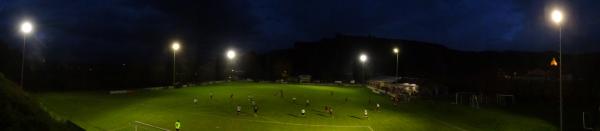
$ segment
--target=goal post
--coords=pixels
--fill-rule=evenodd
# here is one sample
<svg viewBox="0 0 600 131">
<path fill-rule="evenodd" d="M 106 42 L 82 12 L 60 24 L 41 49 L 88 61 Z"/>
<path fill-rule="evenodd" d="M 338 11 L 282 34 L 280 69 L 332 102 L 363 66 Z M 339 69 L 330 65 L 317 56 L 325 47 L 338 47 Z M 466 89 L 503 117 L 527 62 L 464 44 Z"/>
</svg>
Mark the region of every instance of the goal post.
<svg viewBox="0 0 600 131">
<path fill-rule="evenodd" d="M 586 130 L 594 130 L 594 128 L 591 128 L 593 127 L 589 125 L 593 125 L 592 124 L 590 120 L 591 119 L 589 115 L 589 114 L 590 113 L 582 112 L 582 121 L 583 129 Z"/>
<path fill-rule="evenodd" d="M 516 104 L 515 96 L 512 94 L 496 94 L 496 104 L 501 105 L 507 105 Z"/>
<path fill-rule="evenodd" d="M 465 99 L 469 101 L 466 102 L 470 102 L 467 104 L 471 104 L 472 100 L 471 100 L 473 95 L 476 95 L 476 93 L 472 92 L 456 92 L 455 95 L 455 102 L 451 104 L 464 104 Z"/>
<path fill-rule="evenodd" d="M 135 131 L 169 131 L 171 130 L 161 127 L 146 123 L 138 121 L 134 121 L 130 123 L 133 126 L 134 130 Z"/>
</svg>

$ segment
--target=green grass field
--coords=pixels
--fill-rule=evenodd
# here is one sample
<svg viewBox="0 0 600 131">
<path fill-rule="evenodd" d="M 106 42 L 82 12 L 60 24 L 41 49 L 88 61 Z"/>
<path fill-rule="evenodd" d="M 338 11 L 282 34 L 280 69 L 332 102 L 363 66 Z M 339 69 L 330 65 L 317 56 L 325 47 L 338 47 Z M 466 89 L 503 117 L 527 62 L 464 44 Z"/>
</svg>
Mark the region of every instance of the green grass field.
<svg viewBox="0 0 600 131">
<path fill-rule="evenodd" d="M 355 87 L 350 88 L 326 86 L 258 83 L 226 83 L 169 90 L 149 91 L 140 91 L 129 94 L 110 95 L 106 92 L 77 92 L 39 93 L 34 95 L 39 99 L 48 110 L 62 118 L 71 120 L 88 130 L 134 130 L 135 126 L 130 123 L 137 121 L 168 129 L 174 130 L 174 121 L 181 120 L 183 130 L 284 130 L 288 131 L 297 130 L 338 130 L 343 131 L 360 130 L 364 131 L 375 130 L 433 130 L 437 131 L 450 130 L 545 130 L 556 130 L 556 127 L 540 119 L 518 115 L 495 109 L 486 108 L 474 109 L 465 106 L 448 104 L 447 102 L 414 102 L 393 106 L 387 97 L 373 94 L 368 89 Z M 248 97 L 253 95 L 260 109 L 257 117 L 253 115 Z M 311 99 L 311 105 L 306 108 L 307 114 L 304 118 L 300 114 L 300 110 L 305 107 L 305 99 Z M 335 112 L 333 118 L 323 110 L 325 105 L 331 105 Z M 234 109 L 238 104 L 242 106 L 242 114 L 237 116 Z M 383 108 L 381 112 L 374 111 L 374 103 L 380 103 Z M 369 109 L 369 119 L 363 118 L 363 109 Z M 285 93 L 282 99 L 278 94 L 280 88 Z M 198 97 L 199 103 L 193 104 L 193 97 Z M 297 98 L 297 104 L 292 103 L 292 96 Z M 372 98 L 373 104 L 368 104 L 368 97 Z M 214 99 L 210 101 L 209 96 L 212 91 Z M 234 93 L 234 99 L 229 99 L 230 93 Z M 137 129 L 149 129 L 139 125 Z M 347 96 L 349 101 L 345 102 Z"/>
</svg>

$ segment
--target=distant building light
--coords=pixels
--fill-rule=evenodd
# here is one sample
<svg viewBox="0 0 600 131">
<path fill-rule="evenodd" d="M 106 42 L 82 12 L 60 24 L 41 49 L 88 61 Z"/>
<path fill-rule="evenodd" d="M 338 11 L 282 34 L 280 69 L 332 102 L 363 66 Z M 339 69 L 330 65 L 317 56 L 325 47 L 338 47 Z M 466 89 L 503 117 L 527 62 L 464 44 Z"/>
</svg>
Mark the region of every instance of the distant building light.
<svg viewBox="0 0 600 131">
<path fill-rule="evenodd" d="M 552 58 L 551 63 L 550 61 L 550 66 L 556 67 L 557 65 L 558 67 L 558 63 L 556 59 L 557 58 Z"/>
</svg>

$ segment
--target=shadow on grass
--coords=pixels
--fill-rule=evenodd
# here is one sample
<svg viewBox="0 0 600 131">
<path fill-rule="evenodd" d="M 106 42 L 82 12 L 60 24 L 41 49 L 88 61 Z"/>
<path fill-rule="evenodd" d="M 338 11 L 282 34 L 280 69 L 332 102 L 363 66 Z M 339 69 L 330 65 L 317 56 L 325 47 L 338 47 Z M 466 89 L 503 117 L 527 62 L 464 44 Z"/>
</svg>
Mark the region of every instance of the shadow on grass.
<svg viewBox="0 0 600 131">
<path fill-rule="evenodd" d="M 286 114 L 293 117 L 299 118 L 299 116 L 294 114 L 288 114 L 290 113 Z"/>
<path fill-rule="evenodd" d="M 349 117 L 362 120 L 364 118 L 362 118 L 358 116 L 353 115 L 349 115 Z"/>
<path fill-rule="evenodd" d="M 321 110 L 311 109 L 313 108 L 309 109 L 313 112 L 324 113 L 328 113 L 326 112 Z"/>
<path fill-rule="evenodd" d="M 324 117 L 330 117 L 321 113 L 317 113 L 317 115 Z"/>
</svg>

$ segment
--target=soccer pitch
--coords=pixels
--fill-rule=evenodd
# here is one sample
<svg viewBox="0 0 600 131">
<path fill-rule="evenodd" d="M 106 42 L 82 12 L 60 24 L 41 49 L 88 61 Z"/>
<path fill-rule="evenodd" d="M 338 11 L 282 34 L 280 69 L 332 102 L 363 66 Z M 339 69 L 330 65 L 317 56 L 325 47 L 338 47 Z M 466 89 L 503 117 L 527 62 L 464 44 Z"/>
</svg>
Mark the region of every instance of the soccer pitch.
<svg viewBox="0 0 600 131">
<path fill-rule="evenodd" d="M 450 130 L 462 131 L 467 130 L 556 130 L 556 127 L 543 120 L 489 108 L 475 109 L 459 105 L 453 105 L 442 102 L 412 102 L 393 106 L 388 97 L 374 94 L 365 88 L 286 84 L 233 82 L 168 90 L 148 91 L 139 91 L 134 93 L 110 95 L 106 92 L 79 92 L 39 93 L 34 95 L 49 111 L 61 118 L 70 120 L 88 130 L 135 130 L 135 121 L 141 122 L 165 129 L 174 130 L 174 124 L 177 120 L 181 121 L 181 130 L 255 130 L 259 131 L 270 130 L 325 130 L 356 131 L 387 130 L 433 130 L 437 131 Z M 253 97 L 259 107 L 258 115 L 254 115 L 249 97 Z M 334 112 L 333 117 L 324 110 L 326 105 L 332 107 Z M 237 115 L 235 110 L 238 104 L 242 107 L 241 115 Z M 381 104 L 381 112 L 375 111 L 375 103 Z M 368 118 L 363 117 L 364 108 L 368 110 Z M 301 116 L 300 109 L 306 109 L 306 116 Z M 140 130 L 153 128 L 137 125 Z M 310 106 L 305 105 L 306 99 L 310 99 Z M 199 100 L 195 105 L 193 101 L 195 97 Z M 283 90 L 283 97 L 279 96 L 280 90 Z M 296 102 L 291 101 L 293 97 L 297 98 Z M 212 92 L 213 100 L 209 99 Z M 233 100 L 229 97 L 233 93 Z M 369 97 L 372 101 L 369 105 Z"/>
</svg>

